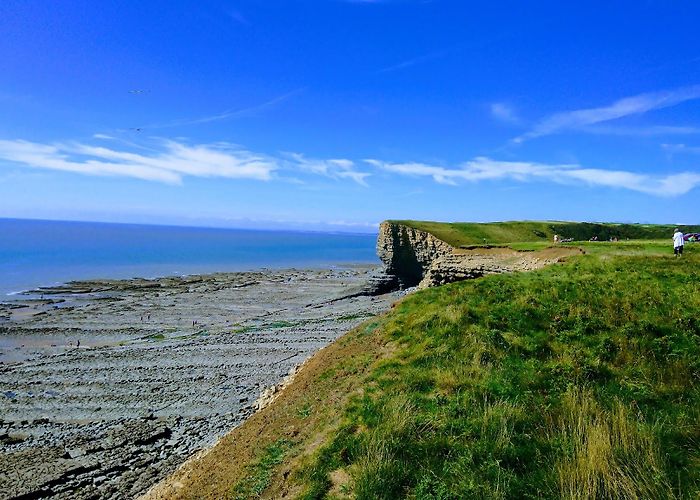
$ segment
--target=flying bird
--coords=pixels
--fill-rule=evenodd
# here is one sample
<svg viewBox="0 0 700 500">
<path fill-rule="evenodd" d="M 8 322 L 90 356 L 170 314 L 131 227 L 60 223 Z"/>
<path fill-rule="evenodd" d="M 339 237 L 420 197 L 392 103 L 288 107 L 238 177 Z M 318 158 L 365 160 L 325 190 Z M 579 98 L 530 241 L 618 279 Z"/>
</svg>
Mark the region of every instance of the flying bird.
<svg viewBox="0 0 700 500">
<path fill-rule="evenodd" d="M 141 94 L 148 93 L 148 90 L 140 89 L 135 89 L 133 90 L 129 90 L 129 93 L 134 94 Z"/>
</svg>

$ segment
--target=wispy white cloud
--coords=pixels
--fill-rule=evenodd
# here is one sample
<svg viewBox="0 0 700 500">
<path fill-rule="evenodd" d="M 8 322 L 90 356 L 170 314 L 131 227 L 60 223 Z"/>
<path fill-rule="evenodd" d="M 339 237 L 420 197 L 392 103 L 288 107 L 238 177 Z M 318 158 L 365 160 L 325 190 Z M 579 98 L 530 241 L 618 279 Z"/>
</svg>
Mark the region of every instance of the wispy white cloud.
<svg viewBox="0 0 700 500">
<path fill-rule="evenodd" d="M 672 154 L 677 153 L 700 154 L 700 146 L 688 146 L 684 144 L 662 144 L 661 147 L 667 152 Z"/>
<path fill-rule="evenodd" d="M 503 122 L 512 124 L 516 124 L 520 122 L 520 120 L 513 108 L 509 105 L 505 103 L 501 102 L 496 102 L 490 104 L 489 108 L 491 116 L 496 119 Z"/>
<path fill-rule="evenodd" d="M 653 110 L 674 106 L 684 102 L 700 98 L 700 84 L 666 91 L 646 93 L 624 98 L 604 107 L 583 109 L 557 113 L 545 118 L 539 122 L 528 132 L 514 139 L 517 144 L 527 140 L 554 134 L 567 130 L 574 130 L 628 116 L 643 114 Z"/>
<path fill-rule="evenodd" d="M 700 127 L 686 126 L 648 125 L 650 126 L 629 127 L 617 126 L 607 126 L 596 125 L 578 129 L 584 132 L 594 134 L 643 137 L 681 135 L 691 135 L 700 134 Z"/>
<path fill-rule="evenodd" d="M 20 140 L 0 140 L 0 160 L 26 167 L 64 171 L 88 175 L 129 177 L 145 180 L 176 184 L 180 183 L 185 176 L 208 177 L 221 177 L 239 179 L 269 180 L 278 167 L 275 161 L 225 143 L 192 146 L 174 141 L 162 141 L 158 152 L 146 154 L 78 143 L 43 144 Z"/>
<path fill-rule="evenodd" d="M 0 164 L 5 163 L 38 169 L 56 170 L 96 176 L 118 176 L 174 184 L 180 184 L 185 177 L 244 179 L 267 181 L 274 179 L 285 182 L 296 182 L 287 175 L 307 174 L 351 181 L 367 187 L 366 179 L 371 173 L 358 170 L 354 162 L 346 159 L 309 159 L 298 153 L 289 153 L 277 156 L 255 153 L 239 146 L 228 143 L 203 144 L 195 145 L 173 140 L 155 139 L 144 145 L 127 142 L 102 134 L 94 134 L 96 139 L 111 139 L 107 148 L 102 141 L 94 145 L 82 142 L 68 142 L 45 144 L 21 140 L 0 140 Z"/>
<path fill-rule="evenodd" d="M 228 10 L 227 9 L 226 13 L 230 19 L 234 21 L 239 24 L 248 25 L 250 24 L 249 20 L 239 11 L 232 8 Z"/>
<path fill-rule="evenodd" d="M 404 175 L 423 177 L 430 177 L 437 183 L 456 185 L 459 181 L 468 182 L 476 182 L 489 180 L 544 181 L 566 184 L 583 183 L 592 186 L 619 188 L 660 196 L 675 196 L 685 194 L 700 185 L 700 172 L 686 172 L 664 176 L 658 176 L 627 171 L 586 168 L 573 164 L 554 165 L 529 162 L 499 161 L 484 157 L 479 157 L 465 163 L 458 168 L 450 168 L 420 163 L 390 163 L 372 159 L 366 160 L 369 164 L 386 171 Z"/>
<path fill-rule="evenodd" d="M 439 50 L 403 61 L 383 68 L 377 71 L 377 73 L 388 73 L 418 65 L 433 60 L 447 56 L 447 50 Z"/>
<path fill-rule="evenodd" d="M 298 153 L 287 153 L 287 155 L 292 162 L 293 167 L 302 171 L 337 179 L 350 179 L 359 184 L 367 186 L 366 178 L 372 175 L 368 172 L 358 171 L 354 162 L 347 159 L 329 159 L 325 160 L 313 159 L 309 159 Z"/>
<path fill-rule="evenodd" d="M 11 165 L 37 169 L 71 172 L 86 175 L 124 177 L 179 185 L 187 177 L 239 179 L 248 179 L 260 181 L 305 182 L 314 177 L 324 177 L 341 181 L 346 180 L 368 187 L 367 179 L 378 170 L 397 175 L 429 178 L 438 183 L 451 185 L 488 181 L 549 182 L 572 185 L 581 184 L 593 186 L 625 189 L 658 196 L 676 196 L 684 194 L 700 186 L 700 171 L 688 171 L 667 175 L 584 167 L 575 163 L 563 164 L 549 164 L 525 161 L 500 161 L 485 157 L 477 157 L 456 167 L 449 167 L 419 162 L 389 162 L 370 158 L 359 162 L 343 158 L 320 159 L 310 158 L 298 153 L 286 153 L 275 155 L 259 154 L 229 143 L 193 144 L 173 140 L 153 139 L 147 146 L 123 144 L 117 140 L 106 143 L 65 142 L 46 144 L 21 140 L 0 140 L 0 166 Z M 664 148 L 670 153 L 700 153 L 700 148 L 676 144 L 664 144 Z"/>
<path fill-rule="evenodd" d="M 230 109 L 216 114 L 194 118 L 176 120 L 165 123 L 148 125 L 142 128 L 147 129 L 159 129 L 201 124 L 224 120 L 249 116 L 253 116 L 266 110 L 271 109 L 294 96 L 299 94 L 305 90 L 305 88 L 299 88 L 259 104 L 247 107 Z"/>
<path fill-rule="evenodd" d="M 379 222 L 360 222 L 340 220 L 333 220 L 335 221 L 330 221 L 326 224 L 337 226 L 355 228 L 379 228 Z"/>
</svg>

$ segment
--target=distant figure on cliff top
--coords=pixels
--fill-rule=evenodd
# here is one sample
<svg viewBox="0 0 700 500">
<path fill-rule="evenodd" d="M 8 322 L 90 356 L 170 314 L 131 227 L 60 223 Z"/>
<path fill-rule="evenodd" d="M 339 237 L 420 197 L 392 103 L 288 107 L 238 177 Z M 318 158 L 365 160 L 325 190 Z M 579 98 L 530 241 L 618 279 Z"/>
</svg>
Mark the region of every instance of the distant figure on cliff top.
<svg viewBox="0 0 700 500">
<path fill-rule="evenodd" d="M 558 234 L 554 234 L 553 239 L 553 241 L 555 244 L 559 242 L 559 236 Z"/>
<path fill-rule="evenodd" d="M 682 256 L 684 244 L 684 236 L 682 232 L 677 228 L 676 228 L 673 235 L 674 255 L 678 257 Z"/>
</svg>

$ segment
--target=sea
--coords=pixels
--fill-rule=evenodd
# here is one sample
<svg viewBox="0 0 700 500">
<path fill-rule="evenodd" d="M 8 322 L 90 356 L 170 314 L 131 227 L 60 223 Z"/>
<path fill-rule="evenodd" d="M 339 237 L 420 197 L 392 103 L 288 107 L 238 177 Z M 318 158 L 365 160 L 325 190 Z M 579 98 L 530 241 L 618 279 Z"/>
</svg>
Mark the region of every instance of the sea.
<svg viewBox="0 0 700 500">
<path fill-rule="evenodd" d="M 290 268 L 311 269 L 338 267 L 350 264 L 379 264 L 375 248 L 377 234 L 360 234 L 211 228 L 13 219 L 0 219 L 0 300 L 10 300 L 22 292 L 44 286 L 52 286 L 74 280 L 105 278 L 116 279 L 139 277 L 150 278 L 221 272 Z"/>
</svg>

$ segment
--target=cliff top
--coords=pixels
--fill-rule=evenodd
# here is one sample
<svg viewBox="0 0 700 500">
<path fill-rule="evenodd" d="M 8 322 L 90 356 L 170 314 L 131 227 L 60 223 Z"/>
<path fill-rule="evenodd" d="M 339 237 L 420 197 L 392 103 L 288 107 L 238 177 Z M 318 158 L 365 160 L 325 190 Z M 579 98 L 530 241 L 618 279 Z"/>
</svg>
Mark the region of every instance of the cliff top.
<svg viewBox="0 0 700 500">
<path fill-rule="evenodd" d="M 564 238 L 572 238 L 576 241 L 586 241 L 595 236 L 602 242 L 611 238 L 640 240 L 669 239 L 675 227 L 680 227 L 683 232 L 700 232 L 700 226 L 685 226 L 649 224 L 627 224 L 551 221 L 513 221 L 482 223 L 466 222 L 445 223 L 441 222 L 405 220 L 391 220 L 387 222 L 400 224 L 427 232 L 455 247 L 489 244 L 502 245 L 516 243 L 551 242 L 555 233 Z"/>
</svg>

